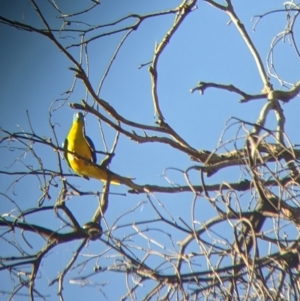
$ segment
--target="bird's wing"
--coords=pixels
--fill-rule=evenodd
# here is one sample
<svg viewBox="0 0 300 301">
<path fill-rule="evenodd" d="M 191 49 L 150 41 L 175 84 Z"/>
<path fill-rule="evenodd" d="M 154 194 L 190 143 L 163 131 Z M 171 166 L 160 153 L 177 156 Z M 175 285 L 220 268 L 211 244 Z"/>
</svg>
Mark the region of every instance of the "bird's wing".
<svg viewBox="0 0 300 301">
<path fill-rule="evenodd" d="M 68 139 L 66 138 L 63 143 L 62 146 L 64 150 L 64 157 L 68 164 L 71 169 L 72 169 L 72 168 L 68 159 Z"/>
<path fill-rule="evenodd" d="M 95 150 L 95 147 L 93 141 L 89 138 L 91 137 L 85 136 L 85 133 L 84 135 L 85 139 L 91 151 L 92 158 L 91 159 L 93 163 L 97 163 L 97 158 Z"/>
</svg>

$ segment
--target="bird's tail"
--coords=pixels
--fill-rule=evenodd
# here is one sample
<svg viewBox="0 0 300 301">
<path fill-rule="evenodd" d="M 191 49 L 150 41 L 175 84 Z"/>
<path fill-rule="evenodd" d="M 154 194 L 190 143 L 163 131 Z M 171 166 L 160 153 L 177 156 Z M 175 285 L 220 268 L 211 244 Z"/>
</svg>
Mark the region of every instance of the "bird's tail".
<svg viewBox="0 0 300 301">
<path fill-rule="evenodd" d="M 87 172 L 87 176 L 93 178 L 97 179 L 103 182 L 107 182 L 108 181 L 112 184 L 117 185 L 124 184 L 133 189 L 137 189 L 139 186 L 132 181 L 133 180 L 127 177 L 123 177 L 119 175 L 114 173 L 105 167 L 97 165 L 89 165 L 88 168 Z"/>
</svg>

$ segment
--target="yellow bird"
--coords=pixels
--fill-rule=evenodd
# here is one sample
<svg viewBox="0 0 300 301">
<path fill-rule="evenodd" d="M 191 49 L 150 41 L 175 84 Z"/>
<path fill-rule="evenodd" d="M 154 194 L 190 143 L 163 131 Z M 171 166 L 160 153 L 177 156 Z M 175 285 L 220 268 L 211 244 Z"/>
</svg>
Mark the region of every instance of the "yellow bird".
<svg viewBox="0 0 300 301">
<path fill-rule="evenodd" d="M 89 137 L 85 135 L 85 126 L 84 117 L 82 113 L 75 113 L 74 116 L 72 125 L 63 145 L 64 152 L 64 156 L 69 166 L 74 172 L 83 177 L 87 179 L 94 178 L 99 180 L 105 182 L 109 180 L 110 183 L 118 185 L 122 182 L 122 177 L 112 172 L 105 167 L 96 165 L 96 154 L 94 145 L 92 141 Z M 125 177 L 125 183 L 127 180 Z"/>
</svg>

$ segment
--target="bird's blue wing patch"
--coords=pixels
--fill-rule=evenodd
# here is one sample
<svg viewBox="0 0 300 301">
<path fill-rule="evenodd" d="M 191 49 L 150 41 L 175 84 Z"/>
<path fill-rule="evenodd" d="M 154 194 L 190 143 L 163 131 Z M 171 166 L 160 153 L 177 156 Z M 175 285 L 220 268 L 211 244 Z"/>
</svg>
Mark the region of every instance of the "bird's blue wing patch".
<svg viewBox="0 0 300 301">
<path fill-rule="evenodd" d="M 92 156 L 92 162 L 97 163 L 97 158 L 95 150 L 95 147 L 93 141 L 87 136 L 86 135 L 86 140 L 91 150 Z"/>
</svg>

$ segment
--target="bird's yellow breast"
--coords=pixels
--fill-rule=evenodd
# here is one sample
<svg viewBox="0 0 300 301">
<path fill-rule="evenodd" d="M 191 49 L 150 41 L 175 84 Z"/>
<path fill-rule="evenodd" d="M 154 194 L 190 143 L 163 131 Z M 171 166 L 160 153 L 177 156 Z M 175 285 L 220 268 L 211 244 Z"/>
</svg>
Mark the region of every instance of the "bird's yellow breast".
<svg viewBox="0 0 300 301">
<path fill-rule="evenodd" d="M 83 127 L 76 123 L 74 123 L 69 133 L 67 138 L 68 140 L 68 160 L 72 168 L 76 173 L 81 174 L 85 167 L 91 164 L 88 162 L 92 162 L 92 153 L 90 148 L 83 134 L 82 128 Z"/>
</svg>

